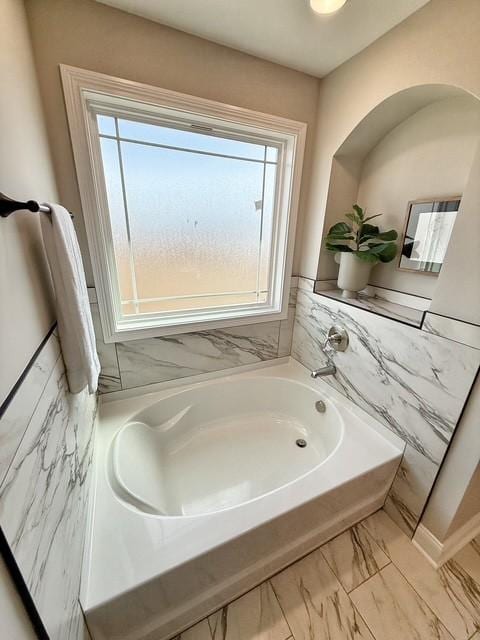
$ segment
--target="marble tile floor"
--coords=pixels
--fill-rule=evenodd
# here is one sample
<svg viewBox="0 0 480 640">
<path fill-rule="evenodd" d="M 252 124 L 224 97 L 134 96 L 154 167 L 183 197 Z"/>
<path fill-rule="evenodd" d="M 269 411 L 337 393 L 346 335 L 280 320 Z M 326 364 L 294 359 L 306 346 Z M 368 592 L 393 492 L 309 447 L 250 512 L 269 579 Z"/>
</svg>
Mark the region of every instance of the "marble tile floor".
<svg viewBox="0 0 480 640">
<path fill-rule="evenodd" d="M 387 514 L 381 510 L 298 561 L 251 591 L 181 634 L 176 640 L 480 640 L 480 537 L 468 545 L 439 570 L 435 570 Z"/>
</svg>

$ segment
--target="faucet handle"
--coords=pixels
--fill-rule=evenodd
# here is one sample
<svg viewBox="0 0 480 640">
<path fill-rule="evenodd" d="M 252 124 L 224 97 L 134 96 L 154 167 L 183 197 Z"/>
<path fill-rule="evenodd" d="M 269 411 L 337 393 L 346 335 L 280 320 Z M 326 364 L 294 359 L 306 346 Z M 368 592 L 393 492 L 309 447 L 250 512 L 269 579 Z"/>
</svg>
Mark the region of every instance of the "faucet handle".
<svg viewBox="0 0 480 640">
<path fill-rule="evenodd" d="M 348 348 L 349 340 L 348 333 L 344 327 L 340 325 L 334 325 L 329 329 L 323 345 L 322 349 L 325 353 L 332 350 L 337 351 L 344 351 Z"/>
</svg>

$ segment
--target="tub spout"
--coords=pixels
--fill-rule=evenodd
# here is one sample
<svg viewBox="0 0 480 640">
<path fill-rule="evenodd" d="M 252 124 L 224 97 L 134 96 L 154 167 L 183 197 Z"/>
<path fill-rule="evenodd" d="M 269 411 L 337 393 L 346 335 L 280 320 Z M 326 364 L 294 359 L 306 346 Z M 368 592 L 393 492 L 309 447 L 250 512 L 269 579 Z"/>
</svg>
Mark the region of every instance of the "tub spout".
<svg viewBox="0 0 480 640">
<path fill-rule="evenodd" d="M 312 371 L 311 373 L 311 377 L 314 378 L 327 376 L 336 374 L 336 366 L 332 363 L 318 369 Z"/>
</svg>

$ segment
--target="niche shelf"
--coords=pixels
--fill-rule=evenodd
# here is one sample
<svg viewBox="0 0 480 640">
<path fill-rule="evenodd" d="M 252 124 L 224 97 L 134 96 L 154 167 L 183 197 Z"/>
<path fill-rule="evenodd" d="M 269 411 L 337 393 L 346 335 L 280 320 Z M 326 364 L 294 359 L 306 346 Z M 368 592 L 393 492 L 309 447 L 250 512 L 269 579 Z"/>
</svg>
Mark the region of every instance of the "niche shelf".
<svg viewBox="0 0 480 640">
<path fill-rule="evenodd" d="M 425 313 L 428 309 L 431 300 L 377 287 L 371 287 L 360 293 L 358 298 L 343 298 L 341 290 L 323 281 L 316 281 L 314 292 L 323 296 L 351 306 L 355 306 L 364 310 L 417 328 L 421 328 Z"/>
<path fill-rule="evenodd" d="M 458 87 L 436 84 L 411 86 L 387 96 L 354 124 L 332 156 L 326 201 L 314 200 L 313 204 L 321 210 L 324 205 L 323 224 L 323 237 L 331 226 L 343 220 L 344 213 L 350 211 L 353 203 L 357 202 L 371 213 L 385 213 L 388 217 L 379 219 L 381 228 L 393 228 L 398 231 L 405 226 L 408 203 L 415 200 L 445 198 L 454 193 L 460 194 L 460 173 L 454 175 L 445 165 L 437 166 L 435 159 L 445 147 L 442 157 L 449 157 L 456 146 L 457 129 L 448 129 L 454 112 L 465 125 L 464 135 L 469 142 L 474 153 L 477 128 L 473 123 L 478 121 L 478 100 Z M 337 301 L 416 328 L 422 328 L 425 314 L 435 296 L 448 300 L 445 290 L 440 294 L 440 282 L 427 273 L 394 270 L 396 265 L 391 265 L 380 282 L 386 287 L 369 287 L 356 299 L 343 299 L 335 280 L 328 280 L 336 270 L 332 256 L 328 256 L 322 239 L 318 267 L 318 278 L 314 291 L 320 295 Z M 462 151 L 467 155 L 458 157 L 458 169 L 467 185 L 470 151 Z M 454 273 L 453 261 L 463 252 L 453 248 L 447 267 Z M 419 291 L 421 295 L 404 294 L 400 291 Z M 445 279 L 443 287 L 448 286 L 449 279 Z M 421 149 L 421 161 L 416 155 Z M 432 156 L 425 155 L 427 147 Z M 402 238 L 398 240 L 399 250 Z"/>
</svg>

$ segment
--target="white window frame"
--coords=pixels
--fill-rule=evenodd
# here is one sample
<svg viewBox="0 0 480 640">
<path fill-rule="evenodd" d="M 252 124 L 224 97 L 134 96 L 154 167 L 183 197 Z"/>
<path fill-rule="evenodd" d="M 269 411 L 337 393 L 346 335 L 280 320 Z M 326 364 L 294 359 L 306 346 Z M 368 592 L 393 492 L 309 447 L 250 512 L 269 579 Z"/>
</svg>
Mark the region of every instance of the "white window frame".
<svg viewBox="0 0 480 640">
<path fill-rule="evenodd" d="M 287 317 L 290 280 L 292 269 L 295 232 L 307 124 L 151 86 L 64 65 L 60 65 L 65 100 L 82 206 L 104 338 L 107 343 L 283 319 Z M 103 169 L 96 118 L 97 113 L 119 115 L 149 122 L 164 121 L 170 116 L 177 120 L 180 112 L 186 127 L 200 123 L 213 129 L 253 142 L 266 141 L 279 149 L 277 180 L 280 186 L 276 203 L 276 223 L 272 245 L 274 267 L 271 273 L 272 295 L 266 303 L 206 310 L 144 314 L 127 318 L 119 316 L 120 300 Z M 134 104 L 142 102 L 142 118 Z M 152 115 L 145 118 L 145 112 L 149 107 Z"/>
</svg>

